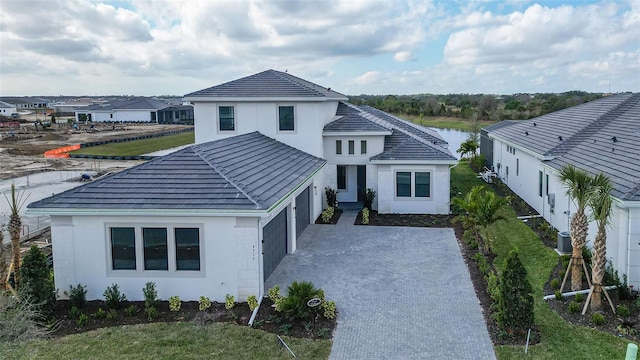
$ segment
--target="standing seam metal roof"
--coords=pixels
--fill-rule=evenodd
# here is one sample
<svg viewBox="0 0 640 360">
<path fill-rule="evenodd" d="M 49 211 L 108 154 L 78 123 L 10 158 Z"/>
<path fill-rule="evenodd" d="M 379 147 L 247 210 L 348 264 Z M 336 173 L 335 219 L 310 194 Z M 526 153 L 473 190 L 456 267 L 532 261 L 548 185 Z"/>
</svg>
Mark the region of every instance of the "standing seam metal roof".
<svg viewBox="0 0 640 360">
<path fill-rule="evenodd" d="M 112 209 L 205 209 L 264 210 L 268 209 L 324 165 L 326 161 L 269 138 L 257 132 L 246 134 L 192 146 L 102 179 L 31 204 L 29 208 Z"/>
</svg>

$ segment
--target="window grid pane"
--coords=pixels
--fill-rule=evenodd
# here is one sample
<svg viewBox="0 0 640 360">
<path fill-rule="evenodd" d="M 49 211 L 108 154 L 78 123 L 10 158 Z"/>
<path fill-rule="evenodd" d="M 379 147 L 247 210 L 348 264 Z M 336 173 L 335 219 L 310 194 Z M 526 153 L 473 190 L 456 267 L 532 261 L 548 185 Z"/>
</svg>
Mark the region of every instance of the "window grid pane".
<svg viewBox="0 0 640 360">
<path fill-rule="evenodd" d="M 167 238 L 167 232 L 166 228 L 143 228 L 144 262 L 145 266 L 145 270 L 168 270 Z"/>
<path fill-rule="evenodd" d="M 430 172 L 415 172 L 415 197 L 430 197 Z"/>
<path fill-rule="evenodd" d="M 353 140 L 349 140 L 348 143 L 348 148 L 349 154 L 354 154 L 355 152 L 355 142 Z"/>
<path fill-rule="evenodd" d="M 135 236 L 135 232 L 134 228 L 112 228 L 110 229 L 112 252 L 112 270 L 136 270 Z"/>
<path fill-rule="evenodd" d="M 174 228 L 176 248 L 176 270 L 196 271 L 200 271 L 200 257 L 199 234 L 199 228 Z"/>
<path fill-rule="evenodd" d="M 279 131 L 294 131 L 294 106 L 279 106 Z"/>
<path fill-rule="evenodd" d="M 342 154 L 342 141 L 340 140 L 336 140 L 336 154 Z"/>
<path fill-rule="evenodd" d="M 235 129 L 234 122 L 234 106 L 221 106 L 217 109 L 219 109 L 219 126 L 221 131 L 232 131 Z"/>
<path fill-rule="evenodd" d="M 411 197 L 411 172 L 396 172 L 396 197 Z"/>
<path fill-rule="evenodd" d="M 367 152 L 367 141 L 363 140 L 361 142 L 361 154 L 366 154 Z"/>
</svg>

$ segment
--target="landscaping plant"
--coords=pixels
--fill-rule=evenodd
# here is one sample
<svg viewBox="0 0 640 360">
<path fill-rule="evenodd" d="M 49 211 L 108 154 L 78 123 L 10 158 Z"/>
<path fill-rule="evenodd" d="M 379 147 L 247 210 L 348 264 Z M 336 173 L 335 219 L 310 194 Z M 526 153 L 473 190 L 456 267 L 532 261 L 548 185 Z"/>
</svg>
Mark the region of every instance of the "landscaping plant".
<svg viewBox="0 0 640 360">
<path fill-rule="evenodd" d="M 604 276 L 606 269 L 606 246 L 607 234 L 606 227 L 608 226 L 612 212 L 612 207 L 613 201 L 611 196 L 612 186 L 608 177 L 601 173 L 594 177 L 591 183 L 593 189 L 588 200 L 588 204 L 591 210 L 592 216 L 596 222 L 598 230 L 594 241 L 592 263 L 592 282 L 593 286 L 590 304 L 591 310 L 596 311 L 602 309 L 602 297 Z"/>
<path fill-rule="evenodd" d="M 259 305 L 258 301 L 255 295 L 252 295 L 247 298 L 247 301 L 250 311 L 254 311 Z"/>
<path fill-rule="evenodd" d="M 369 209 L 366 207 L 362 209 L 362 224 L 366 224 L 365 225 L 369 224 Z"/>
<path fill-rule="evenodd" d="M 333 207 L 328 207 L 322 211 L 321 215 L 323 223 L 329 223 L 330 221 L 333 217 L 335 208 Z"/>
<path fill-rule="evenodd" d="M 325 194 L 327 202 L 327 206 L 330 207 L 334 207 L 334 208 L 338 206 L 337 196 L 337 192 L 336 190 L 326 186 L 325 190 Z"/>
<path fill-rule="evenodd" d="M 52 271 L 50 269 L 45 254 L 34 244 L 27 253 L 23 260 L 23 265 L 20 271 L 22 280 L 21 293 L 29 297 L 46 316 L 50 315 L 53 310 L 56 296 Z"/>
<path fill-rule="evenodd" d="M 145 308 L 155 308 L 157 303 L 159 300 L 154 282 L 147 282 L 144 287 L 143 290 Z"/>
<path fill-rule="evenodd" d="M 316 310 L 307 305 L 308 301 L 314 298 L 324 299 L 324 292 L 320 289 L 314 287 L 313 283 L 309 282 L 294 282 L 288 287 L 288 295 L 281 300 L 280 305 L 280 310 L 288 319 L 309 319 Z"/>
<path fill-rule="evenodd" d="M 6 291 L 0 291 L 0 341 L 1 347 L 19 343 L 36 338 L 43 337 L 50 332 L 44 322 L 44 315 L 34 301 L 28 295 L 20 293 L 17 297 Z"/>
<path fill-rule="evenodd" d="M 103 294 L 105 301 L 106 306 L 111 309 L 119 309 L 124 301 L 126 301 L 126 295 L 120 292 L 118 285 L 114 283 L 105 290 Z"/>
<path fill-rule="evenodd" d="M 369 209 L 367 210 L 372 210 L 372 205 L 376 195 L 376 191 L 370 188 L 367 188 L 364 194 L 363 198 L 364 208 Z"/>
<path fill-rule="evenodd" d="M 87 292 L 86 287 L 79 283 L 77 286 L 70 285 L 69 292 L 64 292 L 69 298 L 70 303 L 74 306 L 81 308 L 86 304 L 86 296 Z"/>
<path fill-rule="evenodd" d="M 10 254 L 9 245 L 4 243 L 4 231 L 5 225 L 0 223 L 0 293 L 7 288 L 6 280 L 8 276 L 9 272 L 10 262 Z"/>
<path fill-rule="evenodd" d="M 200 311 L 204 311 L 210 308 L 212 304 L 210 299 L 209 298 L 204 296 L 200 296 L 199 301 L 199 309 Z"/>
<path fill-rule="evenodd" d="M 169 299 L 169 307 L 170 311 L 175 312 L 179 311 L 181 307 L 181 301 L 179 297 L 180 296 L 171 296 Z"/>
<path fill-rule="evenodd" d="M 520 259 L 517 251 L 511 250 L 507 258 L 504 270 L 501 275 L 500 280 L 500 296 L 497 303 L 497 320 L 500 327 L 509 332 L 523 334 L 534 325 L 534 301 L 532 293 L 532 288 L 527 278 L 527 272 Z"/>
<path fill-rule="evenodd" d="M 13 256 L 13 266 L 15 287 L 17 288 L 20 281 L 21 272 L 20 271 L 21 262 L 20 249 L 20 233 L 22 226 L 21 218 L 19 215 L 19 211 L 26 201 L 28 197 L 24 197 L 24 192 L 21 193 L 15 189 L 15 184 L 11 184 L 11 190 L 10 199 L 4 194 L 3 194 L 9 206 L 10 213 L 8 226 L 8 230 L 11 241 L 12 252 Z"/>
<path fill-rule="evenodd" d="M 232 310 L 235 305 L 235 300 L 234 296 L 230 295 L 231 294 L 226 294 L 225 297 L 225 308 L 228 310 Z"/>
</svg>

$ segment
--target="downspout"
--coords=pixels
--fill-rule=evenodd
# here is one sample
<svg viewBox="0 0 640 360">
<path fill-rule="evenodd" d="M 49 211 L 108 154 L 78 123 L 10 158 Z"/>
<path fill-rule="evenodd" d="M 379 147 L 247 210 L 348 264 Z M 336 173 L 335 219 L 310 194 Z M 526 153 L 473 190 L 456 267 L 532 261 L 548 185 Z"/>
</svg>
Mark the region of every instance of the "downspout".
<svg viewBox="0 0 640 360">
<path fill-rule="evenodd" d="M 631 208 L 627 207 L 627 218 L 628 216 L 627 223 L 628 221 L 627 230 L 627 260 L 626 273 L 628 277 L 630 274 L 631 244 Z"/>
</svg>

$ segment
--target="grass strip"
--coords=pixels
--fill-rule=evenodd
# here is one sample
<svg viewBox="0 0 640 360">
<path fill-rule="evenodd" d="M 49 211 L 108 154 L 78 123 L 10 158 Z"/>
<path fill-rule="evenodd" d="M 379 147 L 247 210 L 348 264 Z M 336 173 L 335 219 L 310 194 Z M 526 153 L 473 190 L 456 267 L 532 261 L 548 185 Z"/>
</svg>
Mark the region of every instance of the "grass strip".
<svg viewBox="0 0 640 360">
<path fill-rule="evenodd" d="M 190 323 L 156 323 L 105 328 L 55 339 L 30 341 L 18 347 L 0 346 L 0 358 L 7 359 L 223 359 L 291 359 L 291 355 L 280 343 L 275 334 L 229 323 L 213 323 L 203 326 Z M 283 338 L 298 358 L 311 359 L 327 359 L 331 349 L 331 341 L 289 338 L 285 336 Z"/>
<path fill-rule="evenodd" d="M 422 117 L 414 115 L 398 114 L 392 114 L 395 116 L 413 122 L 413 123 L 427 127 L 454 129 L 466 131 L 473 131 L 473 123 L 471 119 L 465 119 L 449 117 L 442 117 L 424 116 Z M 481 128 L 497 123 L 494 121 L 483 121 L 479 121 L 480 128 Z"/>
<path fill-rule="evenodd" d="M 193 144 L 195 140 L 195 136 L 194 132 L 187 132 L 177 134 L 146 139 L 124 142 L 116 142 L 97 146 L 87 147 L 71 152 L 70 154 L 96 155 L 109 156 L 136 156 L 152 152 L 176 147 L 184 145 Z"/>
<path fill-rule="evenodd" d="M 537 236 L 527 225 L 517 218 L 515 212 L 509 206 L 500 211 L 507 221 L 499 221 L 489 227 L 489 235 L 492 240 L 493 250 L 496 255 L 495 264 L 499 272 L 503 269 L 509 251 L 515 248 L 519 250 L 520 258 L 528 272 L 528 277 L 534 290 L 535 308 L 535 321 L 541 333 L 541 343 L 529 347 L 526 358 L 535 359 L 623 359 L 629 341 L 597 330 L 568 323 L 554 312 L 542 299 L 544 295 L 543 288 L 558 260 L 557 253 L 543 244 Z M 465 164 L 460 164 L 453 169 L 451 174 L 452 182 L 463 194 L 475 185 L 487 185 L 481 180 L 476 178 L 474 172 Z M 494 349 L 498 359 L 524 359 L 524 346 L 496 346 Z"/>
</svg>

